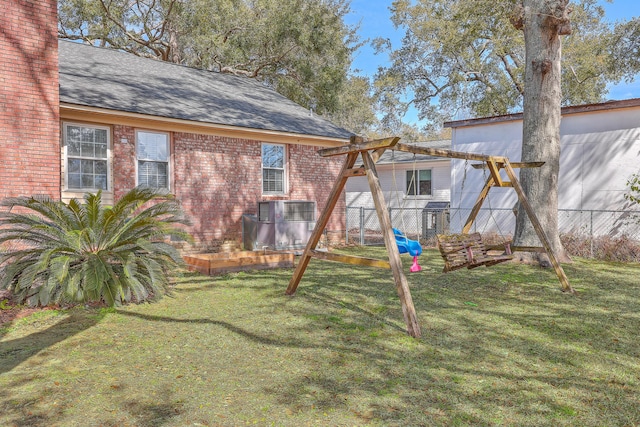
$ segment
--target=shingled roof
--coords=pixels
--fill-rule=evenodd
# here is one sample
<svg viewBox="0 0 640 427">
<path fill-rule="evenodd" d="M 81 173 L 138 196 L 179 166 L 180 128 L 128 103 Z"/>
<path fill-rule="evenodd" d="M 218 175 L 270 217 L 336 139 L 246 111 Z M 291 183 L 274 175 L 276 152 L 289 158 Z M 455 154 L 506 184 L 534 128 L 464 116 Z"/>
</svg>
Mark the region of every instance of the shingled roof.
<svg viewBox="0 0 640 427">
<path fill-rule="evenodd" d="M 398 164 L 418 162 L 442 160 L 448 160 L 447 158 L 431 156 L 422 154 L 418 154 L 414 155 L 413 153 L 393 150 L 386 150 L 382 155 L 376 164 Z M 403 144 L 416 146 L 417 147 L 451 150 L 451 140 L 434 140 L 436 141 L 410 142 L 406 143 L 401 141 Z M 357 159 L 358 164 L 362 163 L 360 155 Z"/>
<path fill-rule="evenodd" d="M 208 71 L 136 56 L 129 53 L 67 41 L 59 39 L 60 102 L 98 108 L 176 119 L 238 127 L 335 138 L 348 138 L 353 134 L 316 115 L 254 79 Z"/>
</svg>

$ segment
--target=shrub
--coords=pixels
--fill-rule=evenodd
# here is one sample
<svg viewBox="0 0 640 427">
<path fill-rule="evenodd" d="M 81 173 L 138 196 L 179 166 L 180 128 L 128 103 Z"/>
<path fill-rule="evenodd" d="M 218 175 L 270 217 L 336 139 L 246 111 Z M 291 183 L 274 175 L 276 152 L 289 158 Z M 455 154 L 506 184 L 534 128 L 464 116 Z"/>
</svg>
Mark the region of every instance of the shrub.
<svg viewBox="0 0 640 427">
<path fill-rule="evenodd" d="M 624 194 L 624 198 L 629 201 L 635 204 L 640 204 L 640 174 L 633 174 L 627 181 L 628 192 Z"/>
<path fill-rule="evenodd" d="M 0 213 L 0 249 L 0 279 L 0 289 L 9 289 L 18 302 L 27 302 L 31 305 L 42 305 L 102 301 L 112 306 L 131 301 L 142 301 L 159 298 L 166 292 L 172 274 L 184 264 L 175 248 L 165 241 L 167 237 L 190 238 L 178 225 L 187 223 L 175 198 L 166 192 L 138 187 L 125 194 L 113 207 L 102 206 L 101 193 L 84 195 L 84 203 L 74 199 L 67 203 L 43 197 L 21 197 L 4 199 L 0 207 L 8 208 Z"/>
<path fill-rule="evenodd" d="M 625 235 L 615 237 L 609 236 L 605 236 L 591 237 L 573 233 L 565 233 L 560 236 L 563 245 L 570 255 L 609 261 L 626 262 L 640 262 L 640 242 Z"/>
</svg>

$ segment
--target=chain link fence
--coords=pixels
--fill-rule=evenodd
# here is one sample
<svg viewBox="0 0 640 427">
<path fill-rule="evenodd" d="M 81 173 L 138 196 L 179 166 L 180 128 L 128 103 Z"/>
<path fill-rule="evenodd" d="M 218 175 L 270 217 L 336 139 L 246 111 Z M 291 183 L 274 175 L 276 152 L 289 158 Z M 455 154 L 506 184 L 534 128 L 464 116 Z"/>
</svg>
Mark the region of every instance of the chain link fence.
<svg viewBox="0 0 640 427">
<path fill-rule="evenodd" d="M 567 251 L 572 255 L 613 261 L 632 262 L 640 262 L 640 211 L 618 211 L 596 210 L 589 211 L 569 210 L 561 210 L 559 214 L 559 226 L 562 242 Z"/>
<path fill-rule="evenodd" d="M 389 208 L 392 226 L 401 230 L 409 239 L 419 240 L 423 243 L 435 245 L 435 235 L 449 232 L 449 210 L 427 210 L 411 208 Z M 374 208 L 356 207 L 348 206 L 346 212 L 346 244 L 378 245 L 385 244 L 380 228 L 377 212 Z"/>
<path fill-rule="evenodd" d="M 558 220 L 561 240 L 569 255 L 598 259 L 631 262 L 640 262 L 640 211 L 630 210 L 558 210 Z M 401 229 L 410 239 L 418 240 L 427 247 L 435 247 L 435 235 L 460 231 L 470 212 L 470 209 L 432 210 L 390 208 L 392 226 Z M 380 245 L 384 243 L 375 209 L 349 206 L 346 211 L 346 240 L 347 244 L 372 245 Z M 480 232 L 488 244 L 498 244 L 511 239 L 515 224 L 515 217 L 511 209 L 480 209 L 471 231 Z"/>
</svg>

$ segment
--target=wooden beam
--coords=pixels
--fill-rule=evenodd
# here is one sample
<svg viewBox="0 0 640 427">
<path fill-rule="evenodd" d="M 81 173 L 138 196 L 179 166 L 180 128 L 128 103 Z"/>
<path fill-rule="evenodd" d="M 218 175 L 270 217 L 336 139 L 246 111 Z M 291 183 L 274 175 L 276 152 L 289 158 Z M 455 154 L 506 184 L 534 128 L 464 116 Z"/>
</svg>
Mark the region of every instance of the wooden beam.
<svg viewBox="0 0 640 427">
<path fill-rule="evenodd" d="M 333 156 L 356 152 L 362 152 L 384 148 L 390 148 L 395 146 L 401 138 L 398 137 L 391 137 L 387 138 L 364 142 L 359 142 L 337 147 L 318 150 L 318 154 L 323 157 Z"/>
<path fill-rule="evenodd" d="M 549 258 L 561 284 L 563 292 L 576 293 L 569 283 L 562 267 L 558 261 L 554 251 L 546 234 L 523 190 L 522 186 L 519 182 L 514 170 L 510 165 L 508 161 L 505 161 L 504 167 L 511 181 L 513 187 L 518 195 L 520 203 L 521 203 L 531 222 Z"/>
<path fill-rule="evenodd" d="M 546 162 L 514 162 L 510 163 L 512 168 L 516 169 L 523 168 L 535 168 L 542 167 Z M 487 163 L 479 163 L 477 164 L 472 164 L 471 166 L 476 169 L 487 169 Z M 497 162 L 498 166 L 503 169 L 504 164 Z"/>
<path fill-rule="evenodd" d="M 410 152 L 410 153 L 427 155 L 436 157 L 453 158 L 468 160 L 486 161 L 491 159 L 496 162 L 503 162 L 508 159 L 506 157 L 498 156 L 492 156 L 481 154 L 463 152 L 441 149 L 430 148 L 398 143 L 392 148 L 397 151 Z"/>
<path fill-rule="evenodd" d="M 366 172 L 363 166 L 358 168 L 352 168 L 345 171 L 343 176 L 349 178 L 347 177 L 362 176 L 366 176 Z"/>
<path fill-rule="evenodd" d="M 367 176 L 380 224 L 389 258 L 389 261 L 400 300 L 408 334 L 416 338 L 420 337 L 421 333 L 407 280 L 403 272 L 402 264 L 392 228 L 390 216 L 386 205 L 373 159 L 368 151 L 363 151 L 362 156 L 364 166 L 367 171 Z"/>
<path fill-rule="evenodd" d="M 344 263 L 348 264 L 366 266 L 387 269 L 391 269 L 390 263 L 388 261 L 376 259 L 360 257 L 338 254 L 315 250 L 311 250 L 311 255 L 315 258 L 324 260 Z"/>
<path fill-rule="evenodd" d="M 342 169 L 335 182 L 322 213 L 317 222 L 299 262 L 286 290 L 286 295 L 293 295 L 295 292 L 311 258 L 311 251 L 315 249 L 320 239 L 332 213 L 340 197 L 348 178 L 346 171 L 352 168 L 355 163 L 357 156 L 356 151 L 348 154 Z"/>
<path fill-rule="evenodd" d="M 375 163 L 379 162 L 378 161 L 387 149 L 386 146 L 385 148 L 381 148 L 376 150 L 375 149 L 371 156 L 374 162 Z"/>
<path fill-rule="evenodd" d="M 544 247 L 532 246 L 518 246 L 510 245 L 511 251 L 514 252 L 527 252 L 546 253 Z M 486 246 L 488 250 L 496 251 L 500 251 L 505 249 L 504 243 L 500 245 L 496 244 L 497 245 L 488 245 Z"/>
<path fill-rule="evenodd" d="M 463 227 L 462 232 L 464 234 L 468 234 L 487 196 L 490 189 L 494 184 L 493 176 L 490 175 L 487 180 L 476 201 Z"/>
<path fill-rule="evenodd" d="M 505 186 L 501 176 L 500 175 L 500 168 L 496 162 L 492 160 L 488 160 L 486 163 L 490 173 L 493 178 L 494 184 L 494 185 L 499 187 L 503 187 Z"/>
</svg>

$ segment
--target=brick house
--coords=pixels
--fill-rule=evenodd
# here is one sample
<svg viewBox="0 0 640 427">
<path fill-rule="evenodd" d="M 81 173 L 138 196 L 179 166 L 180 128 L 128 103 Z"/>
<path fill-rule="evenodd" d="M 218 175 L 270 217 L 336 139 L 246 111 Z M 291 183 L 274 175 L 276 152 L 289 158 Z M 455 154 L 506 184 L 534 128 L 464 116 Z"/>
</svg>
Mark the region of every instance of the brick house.
<svg viewBox="0 0 640 427">
<path fill-rule="evenodd" d="M 56 0 L 0 0 L 2 11 L 0 15 L 0 197 L 38 193 L 60 198 L 60 168 L 58 71 L 56 5 Z"/>
<path fill-rule="evenodd" d="M 257 202 L 267 200 L 311 200 L 321 210 L 340 169 L 342 159 L 323 159 L 315 153 L 319 148 L 346 144 L 351 133 L 315 115 L 254 80 L 235 76 L 209 72 L 135 56 L 131 54 L 57 39 L 56 0 L 0 1 L 9 9 L 0 18 L 0 83 L 0 197 L 39 194 L 65 200 L 101 189 L 106 203 L 111 203 L 131 188 L 141 184 L 169 189 L 180 201 L 193 223 L 190 229 L 196 245 L 188 250 L 218 250 L 221 245 L 239 247 L 242 239 L 242 214 L 256 214 Z M 328 232 L 344 230 L 344 197 L 327 227 Z"/>
</svg>

